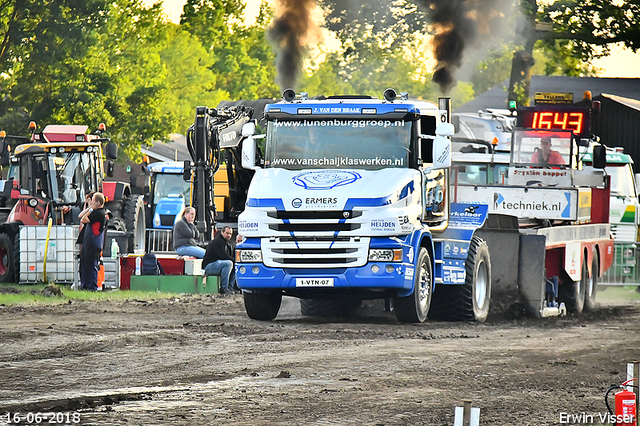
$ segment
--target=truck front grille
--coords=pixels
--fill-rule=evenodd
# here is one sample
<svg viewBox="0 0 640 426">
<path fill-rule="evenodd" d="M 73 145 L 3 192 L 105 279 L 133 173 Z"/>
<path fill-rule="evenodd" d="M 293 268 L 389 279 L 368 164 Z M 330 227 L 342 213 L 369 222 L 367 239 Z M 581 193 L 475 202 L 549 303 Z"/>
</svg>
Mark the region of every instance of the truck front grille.
<svg viewBox="0 0 640 426">
<path fill-rule="evenodd" d="M 312 239 L 308 237 L 297 238 L 289 236 L 280 238 L 263 238 L 261 244 L 263 252 L 263 260 L 266 266 L 277 267 L 303 268 L 318 267 L 327 268 L 348 266 L 353 267 L 362 266 L 367 263 L 369 238 L 347 238 L 343 237 L 335 238 L 320 238 Z"/>
<path fill-rule="evenodd" d="M 162 215 L 161 213 L 160 218 L 160 222 L 161 226 L 173 227 L 175 219 L 175 215 Z"/>
<path fill-rule="evenodd" d="M 331 232 L 350 231 L 359 229 L 362 226 L 358 223 L 310 223 L 293 223 L 271 224 L 269 225 L 269 229 L 277 231 L 290 232 Z"/>
</svg>

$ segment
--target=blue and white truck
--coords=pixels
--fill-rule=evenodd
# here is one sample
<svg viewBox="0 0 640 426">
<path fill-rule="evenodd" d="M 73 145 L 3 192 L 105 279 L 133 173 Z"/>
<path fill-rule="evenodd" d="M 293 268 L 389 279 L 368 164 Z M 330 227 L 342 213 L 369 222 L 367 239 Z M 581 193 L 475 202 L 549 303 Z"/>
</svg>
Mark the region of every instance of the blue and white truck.
<svg viewBox="0 0 640 426">
<path fill-rule="evenodd" d="M 367 299 L 386 299 L 401 322 L 423 322 L 428 316 L 483 321 L 487 318 L 491 293 L 491 266 L 487 244 L 475 234 L 487 219 L 487 207 L 473 204 L 450 204 L 448 175 L 451 159 L 451 137 L 454 132 L 450 119 L 449 99 L 441 99 L 438 106 L 430 102 L 410 100 L 390 89 L 386 90 L 383 99 L 342 96 L 313 101 L 288 89 L 283 95 L 283 101 L 265 106 L 266 135 L 254 135 L 253 122 L 243 126 L 242 166 L 256 170 L 248 191 L 246 208 L 239 218 L 237 231 L 246 238 L 236 249 L 236 267 L 238 283 L 243 292 L 246 312 L 252 319 L 271 320 L 277 316 L 283 295 L 297 297 L 305 301 L 326 301 L 347 310 Z M 258 152 L 256 139 L 265 138 L 264 157 Z"/>
</svg>

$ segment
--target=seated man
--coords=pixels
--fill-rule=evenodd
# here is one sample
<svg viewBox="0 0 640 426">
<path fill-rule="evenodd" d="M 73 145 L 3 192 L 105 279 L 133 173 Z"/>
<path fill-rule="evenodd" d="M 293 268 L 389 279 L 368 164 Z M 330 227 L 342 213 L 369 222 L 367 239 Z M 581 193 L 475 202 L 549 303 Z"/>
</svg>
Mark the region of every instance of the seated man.
<svg viewBox="0 0 640 426">
<path fill-rule="evenodd" d="M 221 279 L 220 286 L 220 294 L 229 294 L 233 293 L 236 286 L 236 276 L 234 266 L 234 250 L 229 242 L 233 233 L 232 229 L 228 226 L 224 226 L 221 230 L 208 245 L 204 256 L 202 265 L 206 276 L 213 275 L 220 275 Z"/>
<path fill-rule="evenodd" d="M 566 164 L 564 159 L 559 152 L 551 149 L 551 139 L 548 137 L 543 137 L 540 142 L 541 146 L 533 155 L 531 161 L 533 163 L 543 165 L 562 165 Z"/>
</svg>

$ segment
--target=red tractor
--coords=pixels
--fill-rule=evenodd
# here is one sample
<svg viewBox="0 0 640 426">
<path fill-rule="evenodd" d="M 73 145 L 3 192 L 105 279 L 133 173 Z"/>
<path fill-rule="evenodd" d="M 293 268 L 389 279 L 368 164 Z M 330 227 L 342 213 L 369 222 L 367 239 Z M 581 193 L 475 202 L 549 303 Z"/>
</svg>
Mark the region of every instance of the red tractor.
<svg viewBox="0 0 640 426">
<path fill-rule="evenodd" d="M 117 146 L 103 135 L 104 127 L 102 123 L 96 134 L 87 134 L 88 127 L 79 125 L 49 125 L 39 132 L 35 131 L 35 124 L 31 124 L 33 131 L 30 142 L 18 145 L 13 149 L 9 179 L 4 183 L 11 186 L 11 198 L 15 198 L 15 203 L 5 222 L 0 224 L 0 282 L 20 282 L 20 230 L 23 226 L 46 226 L 50 217 L 55 225 L 79 225 L 78 214 L 82 209 L 86 194 L 100 190 L 105 196 L 105 206 L 110 212 L 106 243 L 110 244 L 109 232 L 114 230 L 125 236 L 125 247 L 120 247 L 122 252 L 144 251 L 145 238 L 145 220 L 143 199 L 141 195 L 132 194 L 129 183 L 104 181 L 103 143 L 106 151 L 106 175 L 113 176 L 114 160 L 117 156 Z"/>
</svg>

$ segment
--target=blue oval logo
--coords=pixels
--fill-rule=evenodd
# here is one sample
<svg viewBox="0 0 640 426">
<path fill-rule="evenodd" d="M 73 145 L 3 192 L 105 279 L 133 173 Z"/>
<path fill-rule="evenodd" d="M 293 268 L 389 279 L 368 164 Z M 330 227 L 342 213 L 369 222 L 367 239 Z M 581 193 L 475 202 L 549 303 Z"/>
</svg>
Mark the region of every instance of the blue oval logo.
<svg viewBox="0 0 640 426">
<path fill-rule="evenodd" d="M 299 208 L 302 204 L 302 200 L 299 198 L 294 198 L 292 201 L 292 206 L 295 208 Z"/>
<path fill-rule="evenodd" d="M 336 170 L 328 170 L 324 171 L 314 171 L 302 173 L 292 178 L 295 185 L 300 186 L 308 190 L 326 190 L 351 184 L 362 178 L 359 173 L 350 171 Z"/>
</svg>

